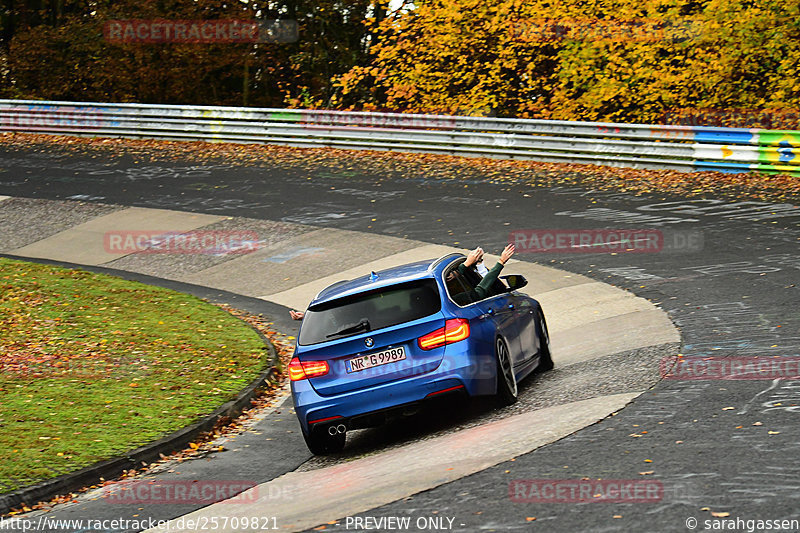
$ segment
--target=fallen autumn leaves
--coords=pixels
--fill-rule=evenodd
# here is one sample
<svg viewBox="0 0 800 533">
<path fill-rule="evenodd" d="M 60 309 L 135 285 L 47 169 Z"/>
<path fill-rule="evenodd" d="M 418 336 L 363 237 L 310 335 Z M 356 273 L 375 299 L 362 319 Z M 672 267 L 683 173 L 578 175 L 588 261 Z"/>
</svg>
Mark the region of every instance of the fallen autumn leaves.
<svg viewBox="0 0 800 533">
<path fill-rule="evenodd" d="M 0 366 L 2 370 L 0 381 L 0 479 L 4 492 L 72 471 L 151 441 L 191 423 L 240 392 L 270 364 L 263 341 L 253 329 L 226 310 L 181 293 L 78 270 L 0 259 Z M 282 360 L 288 359 L 291 349 L 261 318 L 235 313 L 267 335 L 274 336 Z"/>
<path fill-rule="evenodd" d="M 76 137 L 21 133 L 0 133 L 0 145 L 13 149 L 38 150 L 49 152 L 59 150 L 96 157 L 100 156 L 109 161 L 126 155 L 151 160 L 172 160 L 204 162 L 221 162 L 268 168 L 287 168 L 328 171 L 357 169 L 378 179 L 390 176 L 435 179 L 478 179 L 503 183 L 537 186 L 569 185 L 634 194 L 667 193 L 692 198 L 711 193 L 718 197 L 779 201 L 800 196 L 800 179 L 791 176 L 757 173 L 686 172 L 621 168 L 592 165 L 462 157 L 445 155 L 322 148 L 297 148 L 271 145 L 122 139 L 118 138 Z"/>
</svg>

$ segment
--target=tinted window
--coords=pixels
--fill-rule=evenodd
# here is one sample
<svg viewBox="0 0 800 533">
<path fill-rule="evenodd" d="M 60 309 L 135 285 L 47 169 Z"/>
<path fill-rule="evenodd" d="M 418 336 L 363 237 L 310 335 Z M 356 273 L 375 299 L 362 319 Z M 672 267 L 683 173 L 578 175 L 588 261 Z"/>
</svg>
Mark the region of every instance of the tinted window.
<svg viewBox="0 0 800 533">
<path fill-rule="evenodd" d="M 473 295 L 469 293 L 474 289 L 476 284 L 471 282 L 455 268 L 445 275 L 445 280 L 448 293 L 453 301 L 460 305 L 466 305 L 474 301 Z"/>
<path fill-rule="evenodd" d="M 436 283 L 432 278 L 389 286 L 314 306 L 308 309 L 302 323 L 299 339 L 300 345 L 309 345 L 380 329 L 425 317 L 440 311 L 441 304 Z"/>
<path fill-rule="evenodd" d="M 462 271 L 458 270 L 458 264 L 455 267 L 451 268 L 445 276 L 445 282 L 448 293 L 453 301 L 459 305 L 464 306 L 479 301 L 480 299 L 475 289 L 483 281 L 481 275 L 473 268 L 467 268 Z M 497 278 L 492 285 L 487 288 L 487 292 L 484 298 L 488 298 L 500 294 L 507 292 L 507 287 Z"/>
</svg>

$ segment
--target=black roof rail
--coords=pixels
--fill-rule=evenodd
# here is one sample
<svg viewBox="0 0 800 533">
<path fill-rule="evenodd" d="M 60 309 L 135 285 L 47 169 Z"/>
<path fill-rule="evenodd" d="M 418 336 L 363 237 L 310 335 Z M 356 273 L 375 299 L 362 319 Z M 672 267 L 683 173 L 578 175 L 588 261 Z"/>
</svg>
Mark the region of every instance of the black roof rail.
<svg viewBox="0 0 800 533">
<path fill-rule="evenodd" d="M 440 264 L 450 258 L 462 257 L 465 254 L 459 253 L 449 253 L 437 259 L 431 263 L 427 269 L 429 271 L 433 270 Z"/>
</svg>

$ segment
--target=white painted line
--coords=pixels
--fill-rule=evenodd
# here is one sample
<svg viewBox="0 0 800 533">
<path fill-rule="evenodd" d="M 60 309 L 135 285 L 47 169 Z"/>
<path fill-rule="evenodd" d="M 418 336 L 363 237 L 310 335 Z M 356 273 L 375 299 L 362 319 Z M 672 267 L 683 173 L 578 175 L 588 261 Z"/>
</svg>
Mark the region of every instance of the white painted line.
<svg viewBox="0 0 800 533">
<path fill-rule="evenodd" d="M 595 422 L 622 408 L 642 392 L 635 392 L 585 400 L 521 414 L 491 423 L 409 445 L 347 463 L 307 472 L 292 472 L 236 496 L 237 506 L 222 501 L 171 521 L 168 528 L 170 532 L 195 532 L 184 525 L 190 520 L 209 520 L 215 516 L 227 516 L 229 524 L 241 522 L 245 517 L 260 516 L 276 517 L 277 526 L 283 531 L 299 531 L 387 504 L 480 471 L 555 441 Z M 216 530 L 222 532 L 237 532 L 231 526 Z M 243 503 L 250 497 L 256 499 L 252 504 Z M 154 533 L 166 530 L 154 528 L 147 532 Z M 275 493 L 289 496 L 275 499 Z"/>
</svg>

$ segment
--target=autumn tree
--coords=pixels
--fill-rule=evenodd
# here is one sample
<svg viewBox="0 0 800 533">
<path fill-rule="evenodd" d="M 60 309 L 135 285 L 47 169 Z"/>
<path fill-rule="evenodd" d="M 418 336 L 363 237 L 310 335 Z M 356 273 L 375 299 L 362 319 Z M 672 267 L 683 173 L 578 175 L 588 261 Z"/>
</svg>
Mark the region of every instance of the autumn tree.
<svg viewBox="0 0 800 533">
<path fill-rule="evenodd" d="M 519 109 L 537 100 L 546 90 L 546 86 L 555 69 L 555 48 L 549 43 L 525 43 L 514 39 L 514 33 L 520 29 L 520 13 L 528 4 L 522 0 L 504 2 L 477 0 L 427 0 L 418 3 L 415 9 L 396 12 L 381 23 L 378 32 L 378 43 L 371 52 L 371 60 L 368 65 L 356 67 L 338 79 L 336 84 L 343 90 L 338 104 L 349 107 L 378 108 L 416 112 L 517 115 Z"/>
<path fill-rule="evenodd" d="M 342 92 L 337 104 L 345 108 L 365 109 L 382 108 L 419 112 L 474 114 L 561 119 L 656 122 L 664 117 L 665 111 L 678 108 L 783 108 L 800 106 L 800 16 L 800 5 L 769 0 L 565 0 L 555 3 L 545 0 L 421 0 L 413 10 L 397 13 L 383 22 L 378 30 L 379 44 L 372 49 L 369 63 L 352 69 L 336 81 Z"/>
<path fill-rule="evenodd" d="M 288 103 L 326 103 L 332 94 L 331 78 L 364 61 L 369 42 L 370 27 L 363 22 L 369 16 L 380 16 L 387 9 L 384 0 L 285 0 L 281 2 L 238 1 L 223 3 L 210 0 L 164 0 L 141 2 L 134 0 L 84 2 L 77 0 L 10 0 L 12 4 L 0 21 L 5 69 L 0 90 L 5 97 L 73 100 L 222 105 L 252 105 L 282 107 Z M 103 24 L 109 20 L 204 20 L 227 19 L 266 21 L 276 19 L 297 21 L 300 37 L 294 42 L 236 43 L 130 43 L 108 42 L 103 35 Z"/>
<path fill-rule="evenodd" d="M 796 81 L 800 75 L 800 20 L 797 16 L 800 4 L 789 5 L 770 0 L 711 0 L 702 2 L 651 0 L 626 11 L 621 4 L 613 8 L 618 17 L 656 22 L 654 35 L 629 38 L 569 42 L 559 55 L 559 67 L 548 105 L 559 118 L 651 122 L 658 122 L 667 110 L 686 108 L 709 109 L 797 109 L 800 104 L 800 86 Z"/>
<path fill-rule="evenodd" d="M 300 0 L 215 2 L 211 0 L 6 0 L 0 12 L 0 94 L 7 97 L 157 103 L 309 107 L 584 120 L 658 122 L 688 109 L 736 114 L 742 110 L 800 110 L 800 4 L 775 0 L 538 0 L 418 0 L 390 13 L 387 0 Z M 110 19 L 228 19 L 295 20 L 299 28 L 299 40 L 287 43 L 180 44 L 111 43 L 103 39 L 102 24 Z M 791 114 L 794 122 L 781 127 L 798 127 L 798 113 Z"/>
</svg>

